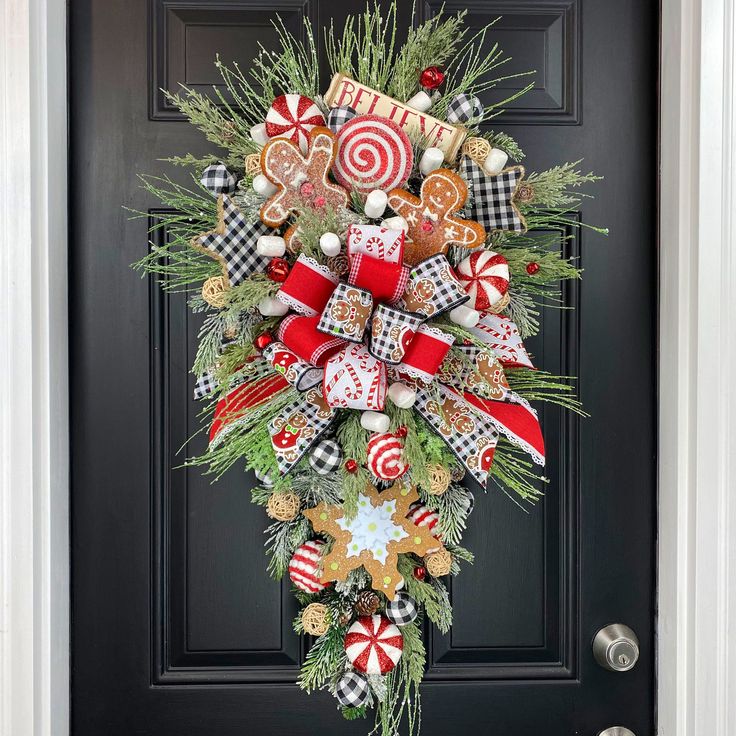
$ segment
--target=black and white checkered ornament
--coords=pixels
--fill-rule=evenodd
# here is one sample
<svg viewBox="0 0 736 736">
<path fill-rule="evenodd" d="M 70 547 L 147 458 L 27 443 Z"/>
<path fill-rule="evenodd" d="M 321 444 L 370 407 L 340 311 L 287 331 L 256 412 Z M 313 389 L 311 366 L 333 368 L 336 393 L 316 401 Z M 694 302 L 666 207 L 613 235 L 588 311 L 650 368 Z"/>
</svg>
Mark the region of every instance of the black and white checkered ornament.
<svg viewBox="0 0 736 736">
<path fill-rule="evenodd" d="M 214 375 L 211 371 L 207 371 L 196 380 L 193 396 L 195 400 L 199 400 L 211 394 L 217 388 L 217 382 Z"/>
<path fill-rule="evenodd" d="M 473 510 L 475 502 L 475 498 L 473 493 L 470 490 L 464 489 L 462 496 L 460 496 L 458 500 L 461 506 L 465 509 L 466 515 L 470 515 Z"/>
<path fill-rule="evenodd" d="M 237 179 L 235 175 L 231 174 L 224 164 L 218 163 L 209 166 L 205 168 L 200 180 L 202 184 L 212 195 L 227 194 L 234 192 L 237 184 Z"/>
<path fill-rule="evenodd" d="M 329 112 L 327 120 L 327 126 L 333 133 L 337 133 L 341 127 L 358 114 L 351 106 L 334 107 Z"/>
<path fill-rule="evenodd" d="M 271 230 L 259 220 L 253 223 L 247 222 L 244 216 L 229 197 L 223 193 L 222 200 L 222 218 L 218 228 L 197 238 L 196 243 L 210 255 L 223 264 L 230 287 L 237 286 L 255 272 L 265 271 L 271 257 L 259 255 L 256 250 L 257 241 L 260 236 L 270 234 Z"/>
<path fill-rule="evenodd" d="M 343 454 L 340 445 L 334 440 L 326 439 L 319 442 L 315 445 L 309 458 L 309 462 L 312 468 L 320 475 L 327 475 L 338 470 L 342 463 Z"/>
<path fill-rule="evenodd" d="M 335 697 L 342 706 L 349 707 L 359 707 L 367 703 L 370 697 L 370 688 L 366 676 L 356 672 L 347 672 L 336 685 Z"/>
<path fill-rule="evenodd" d="M 524 219 L 512 200 L 524 175 L 524 167 L 517 166 L 506 169 L 496 176 L 487 176 L 473 160 L 466 156 L 462 158 L 460 165 L 460 175 L 465 179 L 472 194 L 472 201 L 466 209 L 468 218 L 481 223 L 489 231 L 500 231 L 526 232 L 527 228 Z"/>
<path fill-rule="evenodd" d="M 472 119 L 477 119 L 483 116 L 484 107 L 478 98 L 464 94 L 458 94 L 449 103 L 446 116 L 448 121 L 452 124 L 465 123 Z"/>
<path fill-rule="evenodd" d="M 416 601 L 407 593 L 403 592 L 398 592 L 393 600 L 387 602 L 385 612 L 386 617 L 393 623 L 400 627 L 408 624 L 415 620 L 418 614 L 418 609 Z"/>
</svg>

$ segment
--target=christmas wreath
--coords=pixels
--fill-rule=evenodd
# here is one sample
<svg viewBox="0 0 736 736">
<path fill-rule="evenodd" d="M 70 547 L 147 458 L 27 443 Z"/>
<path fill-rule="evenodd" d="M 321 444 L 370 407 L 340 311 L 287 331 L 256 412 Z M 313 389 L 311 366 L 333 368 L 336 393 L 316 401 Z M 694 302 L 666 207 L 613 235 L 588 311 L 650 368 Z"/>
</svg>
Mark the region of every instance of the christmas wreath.
<svg viewBox="0 0 736 736">
<path fill-rule="evenodd" d="M 495 45 L 485 53 L 490 26 L 469 37 L 460 15 L 435 17 L 404 32 L 406 43 L 397 46 L 396 8 L 369 6 L 361 16 L 349 18 L 341 33 L 326 28 L 325 49 L 333 76 L 326 89 L 320 84 L 315 40 L 308 22 L 301 43 L 277 21 L 280 51 L 260 50 L 248 74 L 217 61 L 224 83 L 215 100 L 187 88 L 168 99 L 218 147 L 218 154 L 202 159 L 189 155 L 169 160 L 193 170 L 194 186 L 184 187 L 167 177 L 143 177 L 145 187 L 167 205 L 152 227 L 165 229 L 166 243 L 152 248 L 137 267 L 159 278 L 164 289 L 188 289 L 192 311 L 204 314 L 194 366 L 195 398 L 203 400 L 210 434 L 207 453 L 190 461 L 219 476 L 236 464 L 259 478 L 251 495 L 273 521 L 267 528 L 268 569 L 277 580 L 288 573 L 302 608 L 294 629 L 314 637 L 297 683 L 307 691 L 327 687 L 348 719 L 376 706 L 376 733 L 395 734 L 404 715 L 412 732 L 418 727 L 419 690 L 426 660 L 420 621 L 424 615 L 444 633 L 451 626 L 452 610 L 444 579 L 473 558 L 460 539 L 474 505 L 473 483 L 484 491 L 489 480 L 513 497 L 532 502 L 542 494 L 545 447 L 533 402 L 549 401 L 580 412 L 568 379 L 551 375 L 536 367 L 522 340 L 538 332 L 540 308 L 560 306 L 560 280 L 580 278 L 579 270 L 558 248 L 582 195 L 572 189 L 597 178 L 568 164 L 527 176 L 517 142 L 486 125 L 511 98 L 485 109 L 479 98 L 502 79 L 498 72 L 509 59 Z"/>
</svg>

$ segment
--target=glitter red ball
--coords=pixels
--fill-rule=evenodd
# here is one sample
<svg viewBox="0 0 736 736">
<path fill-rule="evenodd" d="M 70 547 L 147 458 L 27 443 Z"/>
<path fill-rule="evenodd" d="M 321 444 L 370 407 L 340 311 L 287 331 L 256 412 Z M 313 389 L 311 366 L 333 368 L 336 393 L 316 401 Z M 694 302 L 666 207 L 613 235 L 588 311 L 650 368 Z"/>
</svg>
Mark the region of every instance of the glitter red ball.
<svg viewBox="0 0 736 736">
<path fill-rule="evenodd" d="M 433 90 L 439 87 L 444 80 L 445 74 L 436 66 L 430 66 L 421 72 L 420 77 L 420 84 L 424 89 Z"/>
<path fill-rule="evenodd" d="M 395 433 L 395 435 L 399 438 L 403 438 L 407 436 L 408 432 L 408 431 L 407 427 L 402 425 L 403 426 L 398 427 Z"/>
<path fill-rule="evenodd" d="M 281 283 L 285 281 L 289 273 L 290 268 L 287 260 L 279 257 L 272 258 L 267 267 L 267 276 L 272 280 L 276 282 Z"/>
<path fill-rule="evenodd" d="M 262 351 L 264 349 L 273 341 L 273 337 L 269 332 L 265 332 L 260 334 L 256 337 L 254 341 L 254 345 L 257 349 Z"/>
<path fill-rule="evenodd" d="M 346 471 L 350 473 L 355 473 L 358 468 L 357 462 L 353 459 L 348 459 L 345 463 L 344 467 L 345 467 Z"/>
<path fill-rule="evenodd" d="M 537 273 L 540 269 L 540 267 L 538 263 L 534 262 L 529 262 L 526 267 L 526 270 L 529 275 L 533 275 Z"/>
<path fill-rule="evenodd" d="M 413 569 L 413 575 L 417 580 L 422 581 L 426 578 L 426 568 L 422 566 L 418 566 Z"/>
</svg>

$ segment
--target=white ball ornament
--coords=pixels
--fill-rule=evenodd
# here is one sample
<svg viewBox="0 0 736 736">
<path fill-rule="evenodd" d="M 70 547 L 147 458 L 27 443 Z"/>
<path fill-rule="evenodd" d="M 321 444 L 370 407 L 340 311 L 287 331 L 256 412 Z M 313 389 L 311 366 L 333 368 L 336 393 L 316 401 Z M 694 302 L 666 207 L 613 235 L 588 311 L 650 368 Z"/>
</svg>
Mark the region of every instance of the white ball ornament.
<svg viewBox="0 0 736 736">
<path fill-rule="evenodd" d="M 388 229 L 395 230 L 400 230 L 406 233 L 409 228 L 408 224 L 405 218 L 397 215 L 386 219 L 382 221 L 382 226 Z"/>
<path fill-rule="evenodd" d="M 340 252 L 341 248 L 341 242 L 339 236 L 332 232 L 326 232 L 320 236 L 319 244 L 322 251 L 326 256 L 331 257 L 337 256 Z"/>
<path fill-rule="evenodd" d="M 449 316 L 451 321 L 465 328 L 473 328 L 478 324 L 480 317 L 480 313 L 477 311 L 463 305 L 460 305 L 449 312 Z"/>
<path fill-rule="evenodd" d="M 269 137 L 266 131 L 266 123 L 261 123 L 256 125 L 255 125 L 250 129 L 250 133 L 251 137 L 258 145 L 263 146 L 269 141 Z"/>
<path fill-rule="evenodd" d="M 259 237 L 257 241 L 256 250 L 259 255 L 270 257 L 280 257 L 284 255 L 286 251 L 286 243 L 283 237 L 264 235 Z"/>
<path fill-rule="evenodd" d="M 425 91 L 420 91 L 408 100 L 405 104 L 409 107 L 420 112 L 426 112 L 432 107 L 432 100 L 430 96 Z"/>
<path fill-rule="evenodd" d="M 416 391 L 402 382 L 395 382 L 390 385 L 387 392 L 390 400 L 398 407 L 404 409 L 412 408 L 416 400 Z"/>
<path fill-rule="evenodd" d="M 444 161 L 444 154 L 441 149 L 434 147 L 430 147 L 424 151 L 419 163 L 419 168 L 421 173 L 426 176 L 433 171 L 441 167 Z"/>
<path fill-rule="evenodd" d="M 497 176 L 504 168 L 508 160 L 508 154 L 501 149 L 493 148 L 484 161 L 482 165 L 482 168 L 485 174 L 489 176 Z"/>
<path fill-rule="evenodd" d="M 264 197 L 269 197 L 273 195 L 278 191 L 278 187 L 271 182 L 264 174 L 258 174 L 253 179 L 252 185 L 255 192 Z"/>
<path fill-rule="evenodd" d="M 385 414 L 381 412 L 371 411 L 363 411 L 360 422 L 362 427 L 367 430 L 373 432 L 387 432 L 390 426 L 390 418 Z"/>
<path fill-rule="evenodd" d="M 383 215 L 387 206 L 388 200 L 387 194 L 383 190 L 375 189 L 369 193 L 366 199 L 364 210 L 367 217 L 372 219 L 379 218 Z"/>
<path fill-rule="evenodd" d="M 257 307 L 260 314 L 266 317 L 276 317 L 285 316 L 289 310 L 289 306 L 283 302 L 273 297 L 266 297 L 258 303 Z"/>
</svg>

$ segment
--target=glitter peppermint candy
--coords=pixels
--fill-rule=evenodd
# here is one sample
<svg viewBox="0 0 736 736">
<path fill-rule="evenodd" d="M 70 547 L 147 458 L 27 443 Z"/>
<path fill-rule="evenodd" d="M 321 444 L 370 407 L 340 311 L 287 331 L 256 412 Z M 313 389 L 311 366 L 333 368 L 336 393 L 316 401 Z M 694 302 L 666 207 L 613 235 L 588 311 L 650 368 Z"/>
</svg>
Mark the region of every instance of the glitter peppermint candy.
<svg viewBox="0 0 736 736">
<path fill-rule="evenodd" d="M 492 251 L 479 251 L 472 254 L 460 262 L 456 268 L 457 277 L 470 297 L 469 306 L 477 310 L 484 311 L 500 302 L 508 291 L 510 278 L 508 262 L 503 256 Z"/>
<path fill-rule="evenodd" d="M 359 617 L 349 628 L 344 641 L 345 651 L 348 659 L 356 671 L 370 675 L 384 675 L 393 670 L 402 656 L 403 648 L 403 637 L 397 626 L 391 623 L 385 616 L 379 615 Z"/>
<path fill-rule="evenodd" d="M 325 120 L 317 105 L 312 100 L 305 96 L 296 94 L 285 94 L 275 98 L 266 116 L 266 131 L 269 138 L 280 137 L 286 138 L 298 145 L 304 153 L 308 149 L 309 133 L 315 126 L 324 126 Z"/>
</svg>

